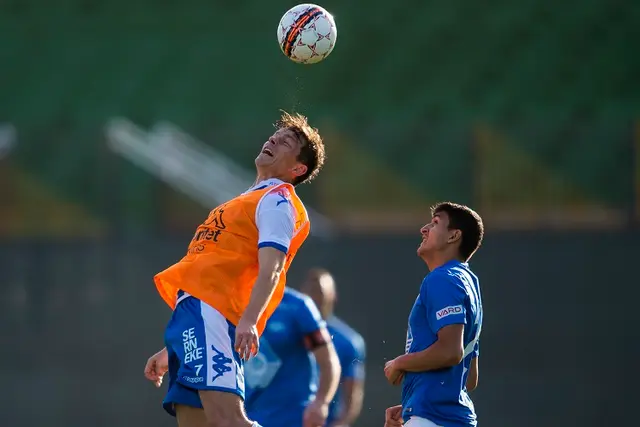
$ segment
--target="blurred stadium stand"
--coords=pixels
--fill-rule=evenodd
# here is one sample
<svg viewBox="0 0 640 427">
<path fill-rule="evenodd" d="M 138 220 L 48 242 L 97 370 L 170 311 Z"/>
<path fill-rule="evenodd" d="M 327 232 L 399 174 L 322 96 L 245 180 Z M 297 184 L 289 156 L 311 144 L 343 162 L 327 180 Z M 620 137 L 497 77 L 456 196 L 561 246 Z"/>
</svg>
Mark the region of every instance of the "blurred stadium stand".
<svg viewBox="0 0 640 427">
<path fill-rule="evenodd" d="M 296 109 L 309 114 L 313 123 L 327 130 L 331 174 L 314 189 L 305 188 L 306 197 L 340 218 L 376 218 L 375 212 L 389 207 L 362 184 L 373 180 L 386 186 L 398 214 L 422 212 L 425 205 L 442 197 L 476 203 L 491 212 L 552 211 L 600 219 L 600 213 L 625 218 L 634 204 L 628 204 L 634 188 L 632 153 L 638 100 L 630 92 L 640 71 L 638 55 L 628 55 L 628 43 L 638 32 L 639 7 L 632 2 L 591 0 L 575 5 L 525 0 L 516 4 L 496 0 L 475 4 L 458 1 L 443 4 L 431 1 L 402 5 L 381 4 L 364 12 L 357 1 L 346 6 L 326 2 L 338 10 L 340 46 L 325 63 L 314 68 L 292 65 L 277 52 L 271 28 L 287 2 L 237 2 L 232 6 L 197 0 L 183 2 L 61 1 L 52 9 L 37 1 L 4 1 L 0 10 L 0 33 L 8 42 L 2 50 L 2 118 L 20 128 L 21 144 L 16 153 L 16 181 L 21 173 L 65 202 L 76 203 L 99 221 L 110 215 L 131 226 L 164 227 L 155 208 L 164 191 L 157 182 L 142 171 L 113 159 L 105 151 L 103 127 L 108 119 L 121 115 L 145 126 L 164 119 L 178 124 L 244 164 L 249 164 L 280 108 Z M 238 30 L 237 13 L 250 25 Z M 108 203 L 100 194 L 117 187 Z M 456 155 L 456 162 L 443 159 Z"/>
</svg>

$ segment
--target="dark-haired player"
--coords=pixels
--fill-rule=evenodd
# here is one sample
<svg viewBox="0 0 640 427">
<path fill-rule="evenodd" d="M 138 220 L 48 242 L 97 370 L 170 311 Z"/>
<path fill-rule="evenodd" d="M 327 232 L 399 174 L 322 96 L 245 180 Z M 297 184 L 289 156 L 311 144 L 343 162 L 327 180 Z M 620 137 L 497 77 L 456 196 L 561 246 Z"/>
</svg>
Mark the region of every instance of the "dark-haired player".
<svg viewBox="0 0 640 427">
<path fill-rule="evenodd" d="M 432 208 L 432 220 L 420 230 L 423 238 L 417 252 L 431 270 L 422 283 L 419 294 L 410 313 L 406 344 L 406 353 L 388 362 L 385 366 L 385 374 L 389 382 L 394 385 L 402 384 L 402 404 L 387 409 L 385 427 L 403 426 L 408 427 L 464 427 L 477 425 L 475 410 L 468 393 L 477 387 L 479 342 L 483 316 L 481 296 L 478 278 L 469 268 L 468 261 L 480 246 L 483 238 L 484 228 L 480 216 L 468 207 L 452 203 L 440 203 Z"/>
<path fill-rule="evenodd" d="M 169 413 L 176 416 L 180 427 L 255 427 L 260 425 L 247 419 L 243 403 L 245 393 L 243 363 L 258 352 L 260 333 L 283 297 L 287 271 L 294 257 L 310 232 L 307 211 L 294 190 L 295 185 L 311 180 L 317 175 L 324 162 L 324 144 L 316 129 L 309 126 L 304 116 L 283 113 L 275 133 L 263 144 L 255 161 L 257 176 L 255 185 L 242 194 L 211 211 L 207 219 L 197 229 L 182 260 L 154 276 L 155 284 L 161 296 L 174 311 L 165 333 L 165 348 L 150 358 L 145 367 L 145 376 L 159 386 L 164 374 L 169 370 L 170 382 L 164 406 Z"/>
</svg>

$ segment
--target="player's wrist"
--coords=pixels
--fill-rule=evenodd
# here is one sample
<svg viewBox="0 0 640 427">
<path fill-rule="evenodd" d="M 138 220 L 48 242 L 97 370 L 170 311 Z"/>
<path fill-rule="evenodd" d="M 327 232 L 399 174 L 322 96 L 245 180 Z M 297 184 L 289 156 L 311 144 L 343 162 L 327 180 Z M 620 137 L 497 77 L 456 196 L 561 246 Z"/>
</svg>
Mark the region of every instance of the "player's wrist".
<svg viewBox="0 0 640 427">
<path fill-rule="evenodd" d="M 397 370 L 404 371 L 406 370 L 406 361 L 407 355 L 402 355 L 397 357 L 392 361 L 393 367 L 393 368 Z"/>
<path fill-rule="evenodd" d="M 247 315 L 249 316 L 242 316 L 239 322 L 240 323 L 242 323 L 254 326 L 257 325 L 257 320 L 258 322 L 257 316 Z"/>
<path fill-rule="evenodd" d="M 258 321 L 259 316 L 251 307 L 247 307 L 242 315 L 239 322 L 248 323 L 252 325 L 256 325 Z"/>
</svg>

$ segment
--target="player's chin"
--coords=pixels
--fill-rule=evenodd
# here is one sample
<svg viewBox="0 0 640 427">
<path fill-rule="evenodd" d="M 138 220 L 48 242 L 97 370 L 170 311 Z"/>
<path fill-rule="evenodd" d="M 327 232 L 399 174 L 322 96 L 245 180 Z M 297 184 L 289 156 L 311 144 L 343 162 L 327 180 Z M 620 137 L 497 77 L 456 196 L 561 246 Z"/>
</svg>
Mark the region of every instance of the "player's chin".
<svg viewBox="0 0 640 427">
<path fill-rule="evenodd" d="M 262 153 L 255 159 L 255 162 L 256 166 L 268 166 L 274 163 L 275 158 L 267 155 L 268 154 Z"/>
<path fill-rule="evenodd" d="M 417 250 L 417 254 L 420 256 L 424 255 L 427 251 L 427 247 L 426 242 L 423 241 L 418 247 Z"/>
</svg>

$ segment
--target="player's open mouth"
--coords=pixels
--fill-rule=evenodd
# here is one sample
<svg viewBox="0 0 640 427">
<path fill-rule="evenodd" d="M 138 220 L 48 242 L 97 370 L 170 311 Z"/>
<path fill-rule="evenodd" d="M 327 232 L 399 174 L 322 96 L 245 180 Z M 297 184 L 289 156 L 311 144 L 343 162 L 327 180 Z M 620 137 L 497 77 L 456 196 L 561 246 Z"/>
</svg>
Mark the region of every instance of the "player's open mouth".
<svg viewBox="0 0 640 427">
<path fill-rule="evenodd" d="M 271 150 L 267 148 L 264 148 L 262 151 L 262 153 L 266 154 L 271 157 L 273 157 L 273 154 Z"/>
</svg>

